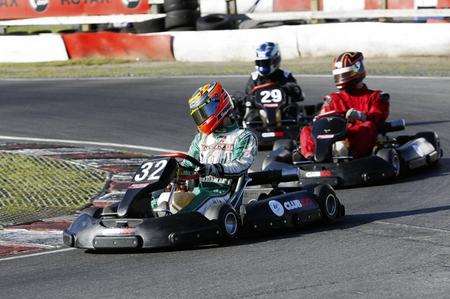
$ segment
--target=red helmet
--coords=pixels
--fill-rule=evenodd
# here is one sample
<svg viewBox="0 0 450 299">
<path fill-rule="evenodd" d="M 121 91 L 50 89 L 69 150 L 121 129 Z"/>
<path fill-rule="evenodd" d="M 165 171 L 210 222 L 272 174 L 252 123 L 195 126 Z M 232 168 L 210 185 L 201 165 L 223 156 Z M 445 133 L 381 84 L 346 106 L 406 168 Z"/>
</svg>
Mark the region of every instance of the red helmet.
<svg viewBox="0 0 450 299">
<path fill-rule="evenodd" d="M 225 89 L 223 89 L 221 83 L 213 81 L 207 84 L 206 84 L 198 89 L 189 100 L 190 112 L 199 130 L 200 131 L 206 134 L 210 134 L 223 122 L 224 118 L 230 114 L 233 108 L 231 97 Z"/>
<path fill-rule="evenodd" d="M 346 87 L 352 86 L 362 81 L 365 77 L 366 73 L 363 62 L 364 58 L 362 52 L 345 52 L 340 55 L 334 60 L 334 67 L 333 72 L 335 84 L 338 89 L 348 88 Z"/>
</svg>

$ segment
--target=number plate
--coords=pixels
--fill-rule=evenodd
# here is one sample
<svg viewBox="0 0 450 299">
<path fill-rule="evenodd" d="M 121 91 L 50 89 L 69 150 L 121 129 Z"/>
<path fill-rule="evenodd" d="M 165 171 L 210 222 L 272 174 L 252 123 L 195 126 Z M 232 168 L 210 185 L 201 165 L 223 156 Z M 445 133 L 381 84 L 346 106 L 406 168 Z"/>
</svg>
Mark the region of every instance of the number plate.
<svg viewBox="0 0 450 299">
<path fill-rule="evenodd" d="M 266 105 L 264 106 L 270 105 L 270 107 L 276 107 L 282 103 L 284 99 L 284 94 L 282 90 L 278 88 L 273 88 L 275 89 L 267 89 L 261 90 L 256 92 L 256 100 L 261 104 Z"/>
<path fill-rule="evenodd" d="M 153 160 L 143 163 L 135 174 L 133 178 L 133 182 L 136 183 L 153 183 L 159 180 L 168 162 L 168 159 L 161 159 L 159 160 Z"/>
</svg>

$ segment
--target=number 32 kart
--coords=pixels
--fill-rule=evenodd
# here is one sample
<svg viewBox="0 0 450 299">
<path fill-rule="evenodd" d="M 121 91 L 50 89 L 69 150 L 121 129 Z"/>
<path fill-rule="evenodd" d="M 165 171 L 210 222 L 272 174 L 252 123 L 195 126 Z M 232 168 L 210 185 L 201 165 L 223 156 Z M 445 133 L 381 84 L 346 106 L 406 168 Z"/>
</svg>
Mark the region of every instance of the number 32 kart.
<svg viewBox="0 0 450 299">
<path fill-rule="evenodd" d="M 142 164 L 134 176 L 133 181 L 121 201 L 104 208 L 92 207 L 85 209 L 63 234 L 63 240 L 66 245 L 73 247 L 93 250 L 154 248 L 184 246 L 195 246 L 205 244 L 222 244 L 243 235 L 261 234 L 285 228 L 296 228 L 320 220 L 330 223 L 335 222 L 345 214 L 345 209 L 330 185 L 313 185 L 306 188 L 269 188 L 270 192 L 259 194 L 258 199 L 254 199 L 243 205 L 244 187 L 269 183 L 276 187 L 277 182 L 288 181 L 294 178 L 279 171 L 263 172 L 246 174 L 234 180 L 228 190 L 210 189 L 206 196 L 196 193 L 204 182 L 199 182 L 199 176 L 185 161 L 195 166 L 201 165 L 197 160 L 183 153 L 173 153 L 167 155 L 154 157 Z M 197 185 L 191 193 L 189 185 L 193 181 Z M 217 200 L 218 197 L 226 200 Z"/>
</svg>

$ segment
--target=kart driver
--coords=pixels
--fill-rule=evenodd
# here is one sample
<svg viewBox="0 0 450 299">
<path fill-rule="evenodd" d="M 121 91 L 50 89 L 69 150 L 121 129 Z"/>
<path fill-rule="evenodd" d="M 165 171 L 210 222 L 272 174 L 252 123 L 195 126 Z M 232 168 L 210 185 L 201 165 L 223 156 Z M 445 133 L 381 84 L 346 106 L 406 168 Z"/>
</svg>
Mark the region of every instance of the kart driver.
<svg viewBox="0 0 450 299">
<path fill-rule="evenodd" d="M 190 113 L 199 131 L 191 143 L 188 154 L 198 160 L 203 166 L 196 170 L 201 175 L 200 185 L 193 190 L 193 195 L 188 204 L 185 200 L 185 211 L 197 211 L 203 214 L 212 205 L 224 202 L 229 198 L 232 181 L 243 175 L 253 163 L 257 152 L 257 139 L 249 129 L 239 129 L 237 122 L 231 117 L 233 109 L 232 99 L 226 90 L 222 88 L 221 83 L 213 81 L 199 88 L 189 100 Z M 190 162 L 186 161 L 182 164 L 186 167 L 194 167 Z"/>
<path fill-rule="evenodd" d="M 256 54 L 255 67 L 256 71 L 252 73 L 247 83 L 245 91 L 247 95 L 251 95 L 255 86 L 267 83 L 272 82 L 280 86 L 285 92 L 291 102 L 298 102 L 304 100 L 303 92 L 291 72 L 280 70 L 281 58 L 280 50 L 278 44 L 271 42 L 265 42 L 256 49 Z"/>
<path fill-rule="evenodd" d="M 350 153 L 356 158 L 362 157 L 370 154 L 375 146 L 379 130 L 381 126 L 386 120 L 389 114 L 389 100 L 382 96 L 382 92 L 378 90 L 371 90 L 363 83 L 366 73 L 363 62 L 363 54 L 360 52 L 344 52 L 335 59 L 333 73 L 335 84 L 339 91 L 327 95 L 324 100 L 325 102 L 319 115 L 325 113 L 333 111 L 345 115 L 349 123 L 347 134 L 347 140 L 342 142 L 340 155 L 344 155 Z M 302 129 L 300 135 L 300 146 L 299 151 L 304 159 L 312 159 L 315 151 L 315 144 L 312 135 L 312 126 L 307 126 Z"/>
</svg>

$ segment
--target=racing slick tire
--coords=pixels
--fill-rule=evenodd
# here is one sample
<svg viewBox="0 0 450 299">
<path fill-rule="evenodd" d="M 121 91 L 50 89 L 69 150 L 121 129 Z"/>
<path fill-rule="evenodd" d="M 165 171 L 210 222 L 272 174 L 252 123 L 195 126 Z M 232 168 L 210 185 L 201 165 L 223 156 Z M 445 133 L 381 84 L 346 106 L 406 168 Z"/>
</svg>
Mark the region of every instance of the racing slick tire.
<svg viewBox="0 0 450 299">
<path fill-rule="evenodd" d="M 380 149 L 375 155 L 381 158 L 387 162 L 392 166 L 394 171 L 395 177 L 398 177 L 403 171 L 402 163 L 398 154 L 396 150 L 391 148 L 387 149 L 388 148 L 383 148 L 385 149 Z"/>
<path fill-rule="evenodd" d="M 337 221 L 341 217 L 345 215 L 345 209 L 338 199 L 333 189 L 330 185 L 324 185 L 322 184 L 314 187 L 314 193 L 317 197 L 317 201 L 319 205 L 322 215 L 324 222 L 329 223 L 333 223 Z"/>
<path fill-rule="evenodd" d="M 206 211 L 205 216 L 210 220 L 214 222 L 220 227 L 223 237 L 223 241 L 229 241 L 233 240 L 237 238 L 239 234 L 241 226 L 241 218 L 232 207 L 228 204 L 221 204 L 212 206 Z"/>
<path fill-rule="evenodd" d="M 197 30 L 201 31 L 208 30 L 217 30 L 232 29 L 234 28 L 233 23 L 233 21 L 229 15 L 223 14 L 211 14 L 199 18 L 197 21 L 196 26 L 197 26 Z"/>
<path fill-rule="evenodd" d="M 196 10 L 198 7 L 198 1 L 196 0 L 164 0 L 164 9 L 166 13 L 169 12 L 179 10 L 185 10 L 187 9 L 192 10 Z"/>
<path fill-rule="evenodd" d="M 188 9 L 184 10 L 177 10 L 169 12 L 166 14 L 165 23 L 165 28 L 168 30 L 179 27 L 194 27 L 199 14 L 197 11 L 191 10 L 186 10 Z"/>
</svg>

